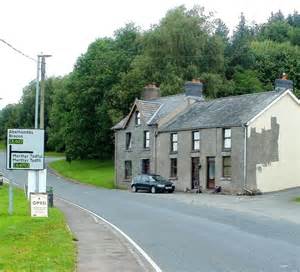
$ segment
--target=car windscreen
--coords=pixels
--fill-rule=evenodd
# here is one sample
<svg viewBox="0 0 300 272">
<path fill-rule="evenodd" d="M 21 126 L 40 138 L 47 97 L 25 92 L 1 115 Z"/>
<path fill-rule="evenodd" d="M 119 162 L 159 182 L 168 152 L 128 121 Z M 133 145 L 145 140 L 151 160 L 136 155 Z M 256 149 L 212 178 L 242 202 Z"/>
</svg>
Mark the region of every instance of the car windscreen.
<svg viewBox="0 0 300 272">
<path fill-rule="evenodd" d="M 150 176 L 150 180 L 153 181 L 157 182 L 161 182 L 165 183 L 166 181 L 164 178 L 158 175 L 156 176 Z"/>
</svg>

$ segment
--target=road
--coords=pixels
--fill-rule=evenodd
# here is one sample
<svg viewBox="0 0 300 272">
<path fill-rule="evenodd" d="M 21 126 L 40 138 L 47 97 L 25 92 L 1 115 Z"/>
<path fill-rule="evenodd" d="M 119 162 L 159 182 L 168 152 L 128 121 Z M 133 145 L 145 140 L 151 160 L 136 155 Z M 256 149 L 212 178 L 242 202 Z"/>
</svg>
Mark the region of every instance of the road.
<svg viewBox="0 0 300 272">
<path fill-rule="evenodd" d="M 286 220 L 274 218 L 260 214 L 237 211 L 216 206 L 196 205 L 183 201 L 177 201 L 175 196 L 161 195 L 154 195 L 142 193 L 134 194 L 126 191 L 102 189 L 69 182 L 49 173 L 48 178 L 48 185 L 53 186 L 55 194 L 84 207 L 103 217 L 120 228 L 145 250 L 163 271 L 174 271 L 186 272 L 191 271 L 220 272 L 239 271 L 243 272 L 284 271 L 300 272 L 300 224 Z M 0 153 L 0 171 L 4 172 L 6 177 L 22 186 L 27 180 L 25 171 L 6 171 L 4 153 Z M 300 218 L 300 209 L 296 209 L 299 213 Z"/>
</svg>

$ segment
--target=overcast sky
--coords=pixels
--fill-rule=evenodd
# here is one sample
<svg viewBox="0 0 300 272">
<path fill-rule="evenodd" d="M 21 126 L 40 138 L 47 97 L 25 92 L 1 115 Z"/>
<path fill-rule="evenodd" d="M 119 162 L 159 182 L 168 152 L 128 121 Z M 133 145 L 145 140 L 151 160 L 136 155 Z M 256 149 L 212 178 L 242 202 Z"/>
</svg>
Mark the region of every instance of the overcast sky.
<svg viewBox="0 0 300 272">
<path fill-rule="evenodd" d="M 5 40 L 24 52 L 34 57 L 41 52 L 54 55 L 47 62 L 47 75 L 65 75 L 71 71 L 78 56 L 86 51 L 89 44 L 99 37 L 111 36 L 115 30 L 129 22 L 133 22 L 147 30 L 151 24 L 156 24 L 170 8 L 184 4 L 189 8 L 196 4 L 205 7 L 206 11 L 215 11 L 215 16 L 221 18 L 231 30 L 237 25 L 241 11 L 245 14 L 248 21 L 254 21 L 258 23 L 266 21 L 272 11 L 276 13 L 280 8 L 285 15 L 295 10 L 300 11 L 300 0 L 254 0 L 250 1 L 236 0 L 155 0 L 128 0 L 124 1 L 110 0 L 27 0 L 2 0 L 0 11 L 0 38 Z M 13 51 L 4 44 L 0 42 L 0 98 L 0 108 L 7 104 L 18 102 L 22 94 L 22 88 L 36 77 L 36 64 Z"/>
</svg>

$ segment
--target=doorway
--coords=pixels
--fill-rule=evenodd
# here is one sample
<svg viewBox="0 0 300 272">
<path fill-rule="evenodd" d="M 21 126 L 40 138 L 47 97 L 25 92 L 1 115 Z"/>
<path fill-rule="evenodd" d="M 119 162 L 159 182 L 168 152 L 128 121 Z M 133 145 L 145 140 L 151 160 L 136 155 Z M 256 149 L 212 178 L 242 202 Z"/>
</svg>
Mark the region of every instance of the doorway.
<svg viewBox="0 0 300 272">
<path fill-rule="evenodd" d="M 142 159 L 142 174 L 150 174 L 150 160 L 148 159 Z"/>
<path fill-rule="evenodd" d="M 210 189 L 214 189 L 215 187 L 215 157 L 207 157 L 207 188 Z"/>
<path fill-rule="evenodd" d="M 192 157 L 191 160 L 191 175 L 192 179 L 191 184 L 191 189 L 199 189 L 200 185 L 199 174 L 199 164 L 200 160 L 199 157 Z"/>
</svg>

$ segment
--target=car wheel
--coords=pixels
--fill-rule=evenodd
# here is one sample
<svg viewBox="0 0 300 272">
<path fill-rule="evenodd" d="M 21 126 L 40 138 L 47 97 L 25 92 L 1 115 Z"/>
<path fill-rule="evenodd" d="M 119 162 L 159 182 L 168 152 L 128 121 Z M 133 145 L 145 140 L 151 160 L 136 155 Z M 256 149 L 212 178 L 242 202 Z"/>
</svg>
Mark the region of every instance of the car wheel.
<svg viewBox="0 0 300 272">
<path fill-rule="evenodd" d="M 175 190 L 171 190 L 167 192 L 172 193 L 175 192 L 173 191 Z"/>
<path fill-rule="evenodd" d="M 131 191 L 135 193 L 136 191 L 137 193 L 137 189 L 135 185 L 134 184 L 131 188 Z"/>
<path fill-rule="evenodd" d="M 156 193 L 156 189 L 155 186 L 152 186 L 151 189 L 151 193 L 154 194 Z"/>
</svg>

